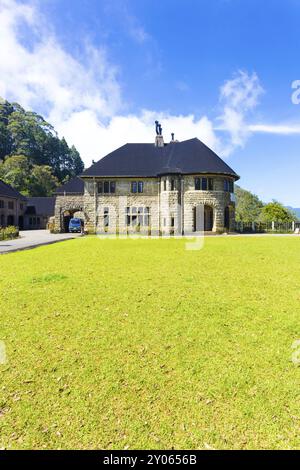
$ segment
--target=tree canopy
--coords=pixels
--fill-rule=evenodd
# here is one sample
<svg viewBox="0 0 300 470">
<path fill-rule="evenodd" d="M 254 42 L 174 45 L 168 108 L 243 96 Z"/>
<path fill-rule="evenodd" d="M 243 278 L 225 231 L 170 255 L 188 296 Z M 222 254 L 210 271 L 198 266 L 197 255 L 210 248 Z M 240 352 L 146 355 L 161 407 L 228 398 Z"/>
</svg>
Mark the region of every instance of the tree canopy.
<svg viewBox="0 0 300 470">
<path fill-rule="evenodd" d="M 277 222 L 282 223 L 291 222 L 297 220 L 297 216 L 287 208 L 277 201 L 273 200 L 273 201 L 265 205 L 262 209 L 261 214 L 261 218 L 262 222 Z"/>
<path fill-rule="evenodd" d="M 18 103 L 10 103 L 0 98 L 0 178 L 13 186 L 24 194 L 45 196 L 52 192 L 57 185 L 81 173 L 84 167 L 82 160 L 79 153 L 74 146 L 69 147 L 65 139 L 60 139 L 52 126 L 41 116 L 31 111 L 25 111 Z"/>
<path fill-rule="evenodd" d="M 236 207 L 236 218 L 237 222 L 242 222 L 246 224 L 259 221 L 262 208 L 263 208 L 263 203 L 257 196 L 253 194 L 249 191 L 243 189 L 236 185 L 235 193 L 237 202 Z"/>
</svg>

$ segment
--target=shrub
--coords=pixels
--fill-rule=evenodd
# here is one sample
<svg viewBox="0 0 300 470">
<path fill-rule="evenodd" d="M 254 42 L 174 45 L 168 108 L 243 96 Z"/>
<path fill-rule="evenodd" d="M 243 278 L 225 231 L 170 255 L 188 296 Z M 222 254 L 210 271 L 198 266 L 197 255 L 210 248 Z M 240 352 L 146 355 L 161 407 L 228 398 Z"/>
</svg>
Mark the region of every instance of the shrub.
<svg viewBox="0 0 300 470">
<path fill-rule="evenodd" d="M 5 228 L 0 228 L 0 239 L 2 240 L 18 238 L 19 236 L 19 231 L 18 227 L 13 226 L 9 226 Z"/>
</svg>

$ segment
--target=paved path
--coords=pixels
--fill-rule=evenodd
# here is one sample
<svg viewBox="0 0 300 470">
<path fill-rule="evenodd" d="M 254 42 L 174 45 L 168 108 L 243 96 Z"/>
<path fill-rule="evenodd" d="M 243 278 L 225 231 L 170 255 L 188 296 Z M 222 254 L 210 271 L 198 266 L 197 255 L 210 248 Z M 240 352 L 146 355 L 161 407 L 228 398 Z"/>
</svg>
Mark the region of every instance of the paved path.
<svg viewBox="0 0 300 470">
<path fill-rule="evenodd" d="M 72 239 L 82 235 L 78 234 L 72 234 L 68 233 L 58 234 L 52 234 L 47 230 L 33 230 L 29 231 L 20 231 L 20 238 L 14 240 L 10 240 L 0 241 L 0 254 L 4 254 L 7 253 L 21 250 L 30 249 L 38 246 L 50 244 L 69 239 Z"/>
</svg>

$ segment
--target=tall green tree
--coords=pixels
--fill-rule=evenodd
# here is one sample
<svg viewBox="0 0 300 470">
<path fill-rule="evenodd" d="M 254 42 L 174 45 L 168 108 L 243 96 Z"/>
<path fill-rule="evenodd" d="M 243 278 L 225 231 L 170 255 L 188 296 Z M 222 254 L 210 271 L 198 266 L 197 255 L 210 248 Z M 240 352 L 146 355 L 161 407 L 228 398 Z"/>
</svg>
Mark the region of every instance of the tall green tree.
<svg viewBox="0 0 300 470">
<path fill-rule="evenodd" d="M 14 155 L 5 159 L 0 165 L 0 179 L 9 184 L 18 191 L 25 195 L 29 195 L 29 185 L 30 165 L 29 161 L 27 157 L 23 155 Z"/>
<path fill-rule="evenodd" d="M 83 172 L 84 166 L 80 155 L 74 146 L 70 148 L 64 138 L 60 139 L 52 126 L 41 116 L 31 111 L 26 111 L 17 103 L 10 103 L 0 98 L 0 160 L 4 161 L 8 160 L 12 157 L 21 156 L 27 159 L 30 171 L 35 165 L 40 166 L 47 166 L 51 168 L 51 174 L 57 178 L 58 182 L 62 182 L 67 178 L 71 178 Z M 31 191 L 27 183 L 23 186 L 20 182 L 17 187 L 23 187 L 22 192 L 27 193 Z M 4 171 L 1 176 L 8 184 L 11 181 Z M 21 177 L 22 169 L 21 167 L 19 177 Z M 15 170 L 14 177 L 17 177 Z"/>
<path fill-rule="evenodd" d="M 42 166 L 34 165 L 31 172 L 28 185 L 30 196 L 51 196 L 59 183 L 58 179 L 53 175 L 50 167 L 45 165 Z"/>
<path fill-rule="evenodd" d="M 237 222 L 242 222 L 246 224 L 259 221 L 262 208 L 263 208 L 263 203 L 257 196 L 253 194 L 249 191 L 243 189 L 236 185 L 235 191 L 236 199 L 236 218 Z"/>
</svg>

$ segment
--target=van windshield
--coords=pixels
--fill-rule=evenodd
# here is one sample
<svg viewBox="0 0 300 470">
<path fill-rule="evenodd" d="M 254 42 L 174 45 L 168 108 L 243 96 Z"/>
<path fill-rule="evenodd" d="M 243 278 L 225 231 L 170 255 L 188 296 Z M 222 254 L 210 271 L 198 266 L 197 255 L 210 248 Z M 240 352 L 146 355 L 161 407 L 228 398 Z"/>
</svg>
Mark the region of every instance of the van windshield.
<svg viewBox="0 0 300 470">
<path fill-rule="evenodd" d="M 70 224 L 75 225 L 80 225 L 80 219 L 71 219 L 70 222 Z"/>
</svg>

